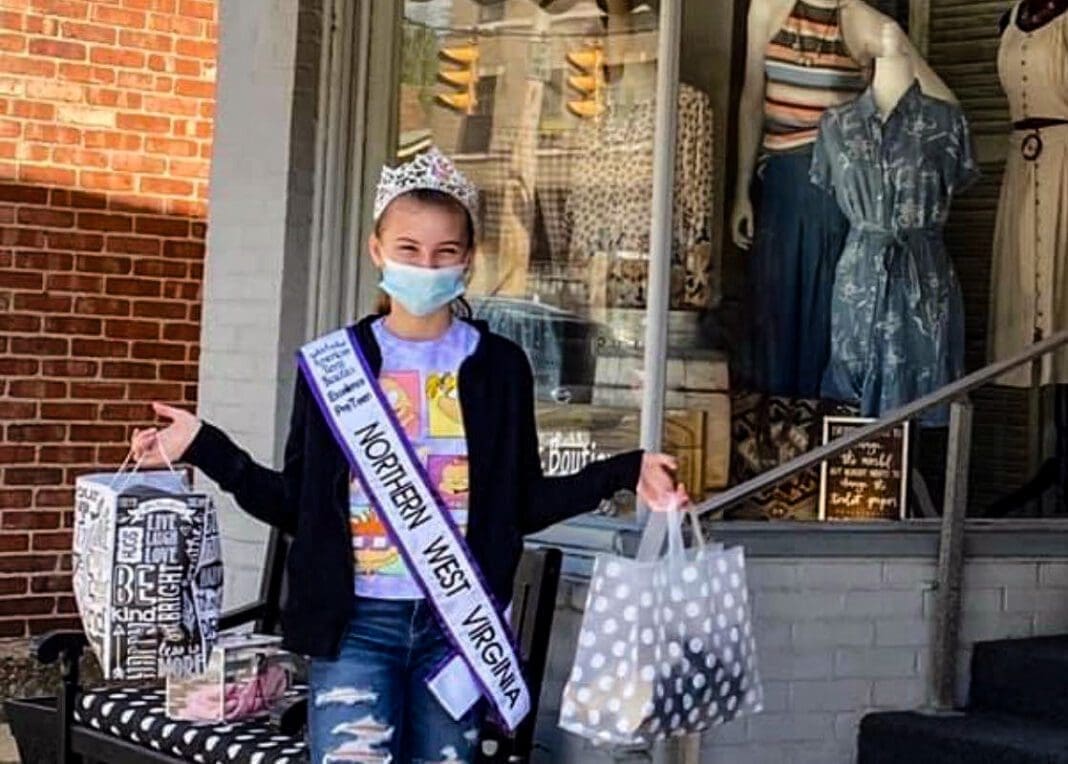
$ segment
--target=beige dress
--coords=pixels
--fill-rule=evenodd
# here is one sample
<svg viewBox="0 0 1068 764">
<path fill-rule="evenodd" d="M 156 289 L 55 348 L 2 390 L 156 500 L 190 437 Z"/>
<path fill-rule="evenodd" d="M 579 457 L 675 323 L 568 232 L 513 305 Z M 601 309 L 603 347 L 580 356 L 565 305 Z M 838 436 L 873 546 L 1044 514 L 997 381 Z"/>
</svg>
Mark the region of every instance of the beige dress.
<svg viewBox="0 0 1068 764">
<path fill-rule="evenodd" d="M 991 357 L 997 361 L 1018 352 L 1037 339 L 1068 329 L 1068 124 L 1037 130 L 1042 149 L 1034 156 L 1037 143 L 1032 130 L 1014 130 L 1010 136 L 1008 158 L 1001 190 L 994 242 L 991 299 Z M 1033 118 L 1068 119 L 1068 12 L 1030 32 L 1023 32 L 1016 24 L 1017 5 L 1001 39 L 998 62 L 1001 83 L 1008 97 L 1012 122 Z M 1041 370 L 1041 384 L 1068 383 L 1068 350 L 1044 358 Z M 1031 384 L 1031 367 L 1024 367 L 999 381 L 1025 387 Z"/>
</svg>

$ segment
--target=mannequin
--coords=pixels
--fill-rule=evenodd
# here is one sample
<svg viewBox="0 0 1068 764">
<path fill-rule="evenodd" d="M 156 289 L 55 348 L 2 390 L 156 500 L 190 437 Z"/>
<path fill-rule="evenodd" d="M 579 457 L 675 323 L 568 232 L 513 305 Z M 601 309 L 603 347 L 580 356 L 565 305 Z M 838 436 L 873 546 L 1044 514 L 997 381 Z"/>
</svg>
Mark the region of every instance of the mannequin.
<svg viewBox="0 0 1068 764">
<path fill-rule="evenodd" d="M 1002 20 L 998 64 L 999 78 L 1008 98 L 1013 129 L 1008 139 L 1008 151 L 995 228 L 991 281 L 990 358 L 995 361 L 1016 353 L 1037 340 L 1068 328 L 1068 296 L 1062 274 L 1068 269 L 1068 0 L 1021 0 Z M 1068 484 L 1068 352 L 1059 351 L 1000 379 L 999 383 L 1022 387 L 1055 385 L 1052 418 L 1056 430 L 1055 455 L 1021 491 L 996 503 L 989 514 L 1003 514 L 1042 494 L 1047 488 Z"/>
<path fill-rule="evenodd" d="M 836 268 L 831 304 L 831 354 L 821 389 L 825 398 L 860 403 L 861 415 L 876 417 L 951 383 L 963 373 L 964 320 L 961 288 L 941 235 L 953 195 L 972 183 L 979 174 L 967 121 L 959 106 L 923 93 L 916 78 L 917 67 L 908 54 L 905 37 L 897 25 L 887 21 L 880 32 L 881 47 L 870 88 L 855 101 L 828 109 L 823 115 L 813 152 L 811 179 L 815 185 L 833 193 L 852 227 Z M 931 411 L 921 423 L 938 426 L 946 424 L 947 409 Z"/>
<path fill-rule="evenodd" d="M 916 79 L 916 68 L 912 59 L 907 54 L 903 46 L 904 36 L 895 24 L 888 22 L 883 25 L 881 36 L 882 53 L 876 60 L 871 85 L 872 93 L 876 106 L 885 122 Z"/>
<path fill-rule="evenodd" d="M 882 26 L 893 21 L 861 0 L 752 0 L 749 12 L 746 74 L 740 103 L 737 177 L 731 219 L 732 239 L 741 250 L 755 249 L 749 259 L 749 282 L 755 314 L 751 384 L 759 390 L 780 395 L 816 397 L 829 351 L 829 300 L 837 254 L 849 228 L 834 202 L 805 183 L 819 117 L 826 108 L 850 101 L 867 86 L 872 59 L 882 50 Z M 911 60 L 921 86 L 927 94 L 954 102 L 952 94 L 906 39 L 902 54 Z M 761 211 L 755 219 L 751 190 L 760 158 Z"/>
</svg>

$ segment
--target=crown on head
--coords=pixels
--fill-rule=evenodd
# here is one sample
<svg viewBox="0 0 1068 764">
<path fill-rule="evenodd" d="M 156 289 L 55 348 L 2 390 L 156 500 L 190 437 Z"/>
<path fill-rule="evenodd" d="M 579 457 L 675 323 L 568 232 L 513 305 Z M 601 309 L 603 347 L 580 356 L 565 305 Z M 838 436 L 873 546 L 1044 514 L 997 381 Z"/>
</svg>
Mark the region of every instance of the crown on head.
<svg viewBox="0 0 1068 764">
<path fill-rule="evenodd" d="M 467 210 L 476 229 L 478 225 L 479 194 L 477 188 L 458 170 L 453 162 L 436 147 L 432 147 L 409 161 L 394 168 L 383 166 L 376 191 L 373 214 L 376 222 L 391 202 L 402 194 L 419 189 L 437 190 L 454 198 Z"/>
</svg>

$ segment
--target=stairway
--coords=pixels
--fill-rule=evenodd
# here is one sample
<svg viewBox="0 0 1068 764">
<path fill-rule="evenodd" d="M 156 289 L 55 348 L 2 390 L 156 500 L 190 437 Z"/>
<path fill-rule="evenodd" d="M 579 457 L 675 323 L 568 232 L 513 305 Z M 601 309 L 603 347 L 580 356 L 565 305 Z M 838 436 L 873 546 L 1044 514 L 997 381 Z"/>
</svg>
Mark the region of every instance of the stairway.
<svg viewBox="0 0 1068 764">
<path fill-rule="evenodd" d="M 867 715 L 860 723 L 857 764 L 1068 764 L 1068 635 L 976 643 L 972 657 L 970 700 L 966 709 L 948 714 L 917 712 L 880 712 Z"/>
</svg>

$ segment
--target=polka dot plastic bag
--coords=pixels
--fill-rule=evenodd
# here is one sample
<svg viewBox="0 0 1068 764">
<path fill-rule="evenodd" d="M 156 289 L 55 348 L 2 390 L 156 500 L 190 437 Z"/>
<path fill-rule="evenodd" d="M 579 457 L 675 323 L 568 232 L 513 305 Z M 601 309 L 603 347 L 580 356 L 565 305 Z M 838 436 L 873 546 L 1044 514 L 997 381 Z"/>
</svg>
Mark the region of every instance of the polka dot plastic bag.
<svg viewBox="0 0 1068 764">
<path fill-rule="evenodd" d="M 668 518 L 668 554 L 656 561 L 642 561 L 602 554 L 595 561 L 572 672 L 564 688 L 559 726 L 596 742 L 615 745 L 643 744 L 674 736 L 697 733 L 762 709 L 763 696 L 752 629 L 743 548 L 704 544 L 696 531 L 697 549 L 687 550 L 683 544 L 678 511 L 671 511 Z"/>
</svg>

